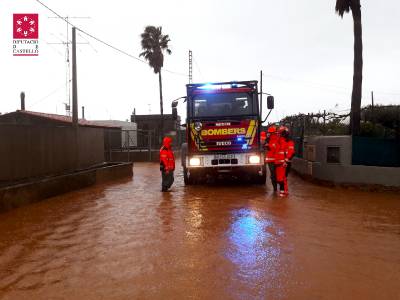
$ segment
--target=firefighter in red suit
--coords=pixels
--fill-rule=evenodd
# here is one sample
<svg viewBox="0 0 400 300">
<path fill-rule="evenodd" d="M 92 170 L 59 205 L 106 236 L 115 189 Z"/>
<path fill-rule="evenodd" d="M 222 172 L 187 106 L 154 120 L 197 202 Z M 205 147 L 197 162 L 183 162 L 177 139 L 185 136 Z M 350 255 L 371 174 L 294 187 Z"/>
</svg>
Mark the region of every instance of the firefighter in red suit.
<svg viewBox="0 0 400 300">
<path fill-rule="evenodd" d="M 286 139 L 284 136 L 286 131 L 288 131 L 286 127 L 282 126 L 278 129 L 279 136 L 278 145 L 275 154 L 275 160 L 276 180 L 280 187 L 280 195 L 288 195 L 288 188 L 286 172 L 288 157 L 288 144 Z"/>
<path fill-rule="evenodd" d="M 163 144 L 160 150 L 160 170 L 162 174 L 162 191 L 164 192 L 168 190 L 172 185 L 174 181 L 175 160 L 173 151 L 172 151 L 171 147 L 172 139 L 169 137 L 165 137 L 163 140 Z"/>
<path fill-rule="evenodd" d="M 274 191 L 277 191 L 277 182 L 276 178 L 275 161 L 276 152 L 278 147 L 279 136 L 275 125 L 273 125 L 268 128 L 268 131 L 266 141 L 266 154 L 265 161 L 268 165 L 270 173 L 271 183 L 273 187 Z"/>
<path fill-rule="evenodd" d="M 295 146 L 294 141 L 290 139 L 289 134 L 289 130 L 285 127 L 282 133 L 281 134 L 281 138 L 283 138 L 286 142 L 287 146 L 286 161 L 287 166 L 286 169 L 286 177 L 288 177 L 291 167 L 293 157 L 295 156 Z"/>
</svg>

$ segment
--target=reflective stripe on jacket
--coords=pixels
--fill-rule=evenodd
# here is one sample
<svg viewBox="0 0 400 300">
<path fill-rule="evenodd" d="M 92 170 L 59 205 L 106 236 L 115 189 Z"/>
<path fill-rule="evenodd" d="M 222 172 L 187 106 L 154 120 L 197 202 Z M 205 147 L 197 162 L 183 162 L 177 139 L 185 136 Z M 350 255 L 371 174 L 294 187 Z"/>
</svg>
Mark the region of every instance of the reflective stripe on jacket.
<svg viewBox="0 0 400 300">
<path fill-rule="evenodd" d="M 271 135 L 268 140 L 267 147 L 265 162 L 270 163 L 275 161 L 276 150 L 277 152 L 279 138 L 277 134 L 271 134 Z"/>
<path fill-rule="evenodd" d="M 175 161 L 173 152 L 171 149 L 164 146 L 162 146 L 160 150 L 160 165 L 162 165 L 164 169 L 164 171 L 173 171 L 175 168 Z"/>
<path fill-rule="evenodd" d="M 277 150 L 275 153 L 275 164 L 283 164 L 287 159 L 288 145 L 285 139 L 286 138 L 280 137 L 277 144 Z"/>
</svg>

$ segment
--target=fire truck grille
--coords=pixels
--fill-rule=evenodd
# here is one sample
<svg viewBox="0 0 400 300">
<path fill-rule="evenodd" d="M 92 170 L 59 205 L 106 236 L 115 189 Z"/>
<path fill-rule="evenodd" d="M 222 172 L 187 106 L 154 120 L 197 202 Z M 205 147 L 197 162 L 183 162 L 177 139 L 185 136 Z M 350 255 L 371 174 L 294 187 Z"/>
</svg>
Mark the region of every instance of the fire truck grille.
<svg viewBox="0 0 400 300">
<path fill-rule="evenodd" d="M 211 162 L 211 163 L 213 166 L 218 165 L 228 165 L 226 164 L 237 165 L 238 163 L 238 159 L 213 159 Z"/>
</svg>

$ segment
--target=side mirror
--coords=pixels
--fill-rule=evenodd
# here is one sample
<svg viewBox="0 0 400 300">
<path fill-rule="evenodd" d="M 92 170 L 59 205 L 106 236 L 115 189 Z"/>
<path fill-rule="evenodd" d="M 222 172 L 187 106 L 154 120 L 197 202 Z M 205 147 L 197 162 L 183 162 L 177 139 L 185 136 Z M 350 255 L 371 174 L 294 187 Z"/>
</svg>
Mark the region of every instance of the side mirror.
<svg viewBox="0 0 400 300">
<path fill-rule="evenodd" d="M 268 96 L 267 99 L 267 107 L 270 111 L 271 110 L 274 108 L 274 97 L 272 96 Z"/>
<path fill-rule="evenodd" d="M 171 105 L 172 109 L 172 114 L 173 120 L 175 120 L 176 121 L 178 117 L 177 109 L 178 101 L 173 101 Z"/>
</svg>

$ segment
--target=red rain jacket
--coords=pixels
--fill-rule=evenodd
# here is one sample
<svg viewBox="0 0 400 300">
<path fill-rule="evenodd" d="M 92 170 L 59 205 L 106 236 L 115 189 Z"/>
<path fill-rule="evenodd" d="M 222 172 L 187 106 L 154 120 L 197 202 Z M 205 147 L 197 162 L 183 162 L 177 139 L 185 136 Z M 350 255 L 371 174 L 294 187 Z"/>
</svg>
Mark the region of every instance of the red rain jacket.
<svg viewBox="0 0 400 300">
<path fill-rule="evenodd" d="M 172 139 L 168 137 L 165 137 L 163 141 L 163 145 L 160 150 L 160 169 L 165 171 L 167 172 L 176 170 L 175 169 L 175 160 L 173 152 L 171 148 L 171 145 Z"/>
<path fill-rule="evenodd" d="M 279 139 L 277 143 L 277 148 L 275 152 L 275 164 L 277 165 L 285 163 L 285 162 L 287 159 L 288 148 L 288 144 L 285 138 L 283 137 L 279 137 Z"/>
<path fill-rule="evenodd" d="M 292 160 L 293 156 L 294 158 L 295 152 L 295 145 L 293 141 L 294 140 L 288 140 L 287 143 L 288 148 L 287 151 L 287 158 L 288 160 Z"/>
<path fill-rule="evenodd" d="M 268 140 L 267 146 L 267 150 L 266 155 L 265 162 L 270 163 L 275 161 L 275 157 L 278 146 L 279 136 L 276 134 L 271 134 Z"/>
</svg>

